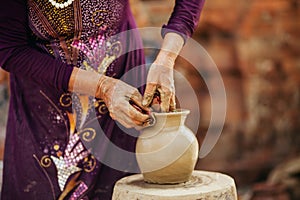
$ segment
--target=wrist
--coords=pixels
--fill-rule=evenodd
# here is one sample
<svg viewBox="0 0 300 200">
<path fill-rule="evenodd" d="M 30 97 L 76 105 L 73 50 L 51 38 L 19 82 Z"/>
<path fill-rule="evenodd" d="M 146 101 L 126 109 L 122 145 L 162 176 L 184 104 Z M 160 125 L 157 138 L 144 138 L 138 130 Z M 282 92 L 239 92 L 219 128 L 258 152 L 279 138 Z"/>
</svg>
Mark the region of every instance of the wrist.
<svg viewBox="0 0 300 200">
<path fill-rule="evenodd" d="M 161 49 L 158 54 L 155 61 L 156 64 L 162 65 L 170 67 L 173 67 L 176 59 L 180 52 L 183 46 L 184 42 L 183 38 L 179 35 L 180 34 L 170 32 L 165 35 Z"/>
<path fill-rule="evenodd" d="M 161 50 L 157 56 L 154 62 L 155 65 L 161 65 L 166 67 L 173 68 L 175 63 L 175 61 L 177 57 L 177 55 L 171 54 L 173 53 L 163 51 Z"/>
<path fill-rule="evenodd" d="M 110 84 L 112 84 L 112 80 L 110 81 L 111 77 L 110 77 L 103 75 L 99 78 L 99 79 L 97 83 L 97 87 L 95 96 L 97 97 L 95 98 L 99 98 L 104 99 L 104 94 L 108 92 L 108 88 L 106 83 L 110 82 Z"/>
<path fill-rule="evenodd" d="M 175 55 L 177 58 L 177 56 L 180 52 L 184 44 L 184 42 L 183 37 L 176 33 L 170 32 L 165 35 L 162 45 L 161 50 L 165 52 L 169 52 L 170 55 Z"/>
<path fill-rule="evenodd" d="M 71 75 L 68 86 L 70 92 L 74 92 L 87 95 L 93 96 L 96 94 L 97 90 L 97 82 L 98 84 L 100 77 L 103 75 L 98 74 L 98 73 L 81 69 L 77 68 L 74 67 L 74 68 Z"/>
</svg>

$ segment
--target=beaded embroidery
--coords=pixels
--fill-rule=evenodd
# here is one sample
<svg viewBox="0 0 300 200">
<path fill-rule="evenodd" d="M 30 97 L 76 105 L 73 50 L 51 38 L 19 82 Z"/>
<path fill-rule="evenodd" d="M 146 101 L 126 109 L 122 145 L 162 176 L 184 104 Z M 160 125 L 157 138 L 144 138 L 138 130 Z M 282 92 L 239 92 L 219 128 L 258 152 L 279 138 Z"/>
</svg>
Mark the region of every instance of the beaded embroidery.
<svg viewBox="0 0 300 200">
<path fill-rule="evenodd" d="M 77 0 L 73 2 L 73 6 L 69 6 L 62 9 L 55 9 L 48 0 L 28 0 L 28 2 L 35 2 L 33 3 L 29 3 L 29 19 L 30 27 L 37 39 L 36 40 L 38 46 L 45 46 L 49 53 L 62 60 L 67 63 L 67 56 L 60 43 L 62 39 L 66 45 L 66 50 L 72 51 L 72 47 L 71 45 L 73 41 L 74 35 L 78 35 L 83 43 L 88 43 L 90 37 L 99 34 L 99 28 L 107 26 L 105 34 L 107 39 L 113 35 L 117 34 L 118 26 L 124 11 L 124 5 L 116 0 L 107 1 L 89 0 L 81 0 L 80 3 L 81 10 L 77 20 L 81 20 L 82 28 L 77 31 L 74 21 L 74 16 L 79 11 L 74 9 L 74 4 L 78 4 Z M 72 57 L 76 56 L 78 58 L 73 58 L 78 62 L 73 65 L 81 66 L 85 56 L 82 51 L 77 55 L 71 55 Z M 48 22 L 56 34 L 54 35 L 49 32 L 41 22 L 41 17 Z M 36 13 L 35 9 L 39 9 L 42 14 L 42 16 Z M 35 4 L 37 8 L 33 9 Z M 110 59 L 109 63 L 112 63 Z"/>
<path fill-rule="evenodd" d="M 70 198 L 70 200 L 77 200 L 88 188 L 86 184 L 84 183 L 80 183 L 80 184 L 76 189 Z"/>
<path fill-rule="evenodd" d="M 65 161 L 63 157 L 55 158 L 57 157 L 51 156 L 51 158 L 55 164 L 57 169 L 58 184 L 62 192 L 64 189 L 64 187 L 70 175 L 74 174 L 76 172 L 81 171 L 81 169 L 77 167 L 72 165 L 73 166 L 68 166 Z"/>
<path fill-rule="evenodd" d="M 97 72 L 101 74 L 106 74 L 107 69 L 112 62 L 120 55 L 122 49 L 121 44 L 121 43 L 117 41 L 113 41 L 111 37 L 107 42 L 104 33 L 107 27 L 103 27 L 105 28 L 100 29 L 101 31 L 98 35 L 94 37 L 90 37 L 88 43 L 84 43 L 83 41 L 77 40 L 72 43 L 72 46 L 83 52 L 85 56 L 85 60 L 83 62 L 84 68 L 88 70 L 92 70 Z"/>
<path fill-rule="evenodd" d="M 113 72 L 113 61 L 121 54 L 122 47 L 117 37 L 111 37 L 118 32 L 120 22 L 125 10 L 123 4 L 116 0 L 105 1 L 91 0 L 68 0 L 70 5 L 60 6 L 53 6 L 54 0 L 28 0 L 29 25 L 37 46 L 46 51 L 55 57 L 65 62 L 84 67 L 90 70 L 94 70 L 99 73 L 106 73 L 108 70 Z M 67 133 L 69 138 L 68 143 L 60 139 L 46 138 L 41 145 L 44 155 L 40 160 L 40 165 L 44 170 L 54 166 L 56 167 L 58 184 L 62 192 L 63 192 L 69 178 L 77 172 L 95 175 L 98 167 L 96 159 L 85 149 L 80 139 L 81 135 L 83 140 L 88 141 L 93 140 L 96 134 L 95 130 L 84 125 L 91 120 L 89 114 L 90 110 L 96 109 L 99 115 L 107 114 L 107 109 L 103 101 L 85 96 L 68 94 L 64 94 L 55 102 L 50 103 L 52 107 L 50 119 L 56 125 L 66 122 L 66 118 L 69 118 L 70 131 Z M 71 199 L 77 199 L 85 193 L 88 189 L 88 185 L 82 179 L 80 185 L 71 193 Z M 55 0 L 61 5 L 67 0 Z M 74 114 L 69 113 L 72 106 Z M 54 107 L 58 105 L 61 107 Z"/>
<path fill-rule="evenodd" d="M 63 3 L 59 3 L 54 0 L 49 0 L 50 3 L 57 8 L 63 8 L 67 7 L 72 4 L 74 0 L 69 0 Z"/>
</svg>

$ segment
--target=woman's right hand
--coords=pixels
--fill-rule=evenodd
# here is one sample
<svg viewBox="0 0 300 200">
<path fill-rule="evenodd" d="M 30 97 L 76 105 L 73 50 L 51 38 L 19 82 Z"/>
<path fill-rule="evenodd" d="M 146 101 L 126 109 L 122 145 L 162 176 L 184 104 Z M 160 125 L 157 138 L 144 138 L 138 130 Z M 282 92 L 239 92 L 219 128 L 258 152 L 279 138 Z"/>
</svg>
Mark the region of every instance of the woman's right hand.
<svg viewBox="0 0 300 200">
<path fill-rule="evenodd" d="M 142 106 L 142 96 L 139 91 L 135 88 L 118 79 L 117 79 L 102 75 L 99 80 L 97 85 L 98 87 L 95 94 L 96 98 L 101 98 L 105 103 L 109 111 L 111 118 L 119 122 L 127 128 L 133 128 L 139 129 L 148 126 L 151 120 L 149 114 L 150 111 L 149 108 Z"/>
<path fill-rule="evenodd" d="M 74 68 L 70 78 L 69 85 L 69 91 L 76 92 L 96 97 L 102 99 L 105 103 L 109 111 L 111 118 L 119 122 L 127 128 L 133 128 L 140 129 L 144 127 L 149 126 L 152 120 L 149 114 L 150 111 L 148 107 L 142 106 L 142 96 L 137 89 L 118 79 L 99 74 L 95 72 L 85 70 L 77 68 Z"/>
</svg>

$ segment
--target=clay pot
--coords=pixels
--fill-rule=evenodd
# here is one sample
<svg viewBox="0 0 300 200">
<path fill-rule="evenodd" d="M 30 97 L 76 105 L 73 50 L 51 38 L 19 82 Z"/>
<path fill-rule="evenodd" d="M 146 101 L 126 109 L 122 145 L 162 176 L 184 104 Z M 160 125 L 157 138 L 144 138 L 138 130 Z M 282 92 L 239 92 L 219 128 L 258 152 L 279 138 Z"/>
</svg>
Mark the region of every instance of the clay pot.
<svg viewBox="0 0 300 200">
<path fill-rule="evenodd" d="M 142 132 L 137 141 L 136 148 L 136 155 L 138 164 L 145 181 L 149 183 L 166 184 L 174 184 L 188 181 L 194 169 L 198 156 L 199 147 L 198 142 L 193 132 L 185 126 L 185 120 L 190 110 L 179 110 L 175 112 L 165 113 L 153 113 L 156 122 L 153 126 L 143 129 Z"/>
</svg>

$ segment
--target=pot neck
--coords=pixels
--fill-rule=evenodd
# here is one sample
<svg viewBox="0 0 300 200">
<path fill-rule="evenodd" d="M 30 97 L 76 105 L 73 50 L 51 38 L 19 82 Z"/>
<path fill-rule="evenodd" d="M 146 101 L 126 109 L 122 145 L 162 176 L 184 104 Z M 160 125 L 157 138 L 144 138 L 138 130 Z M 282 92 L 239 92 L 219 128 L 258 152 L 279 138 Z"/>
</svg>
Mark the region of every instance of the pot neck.
<svg viewBox="0 0 300 200">
<path fill-rule="evenodd" d="M 155 113 L 153 114 L 155 118 L 156 122 L 154 126 L 154 127 L 165 128 L 179 128 L 179 127 L 184 125 L 186 118 L 189 113 L 189 110 L 179 110 L 181 111 L 166 113 Z"/>
</svg>

